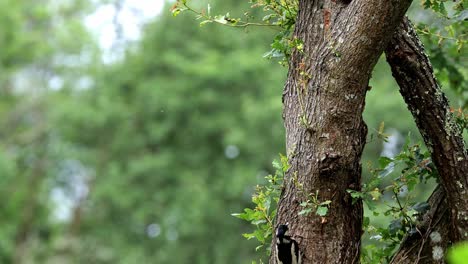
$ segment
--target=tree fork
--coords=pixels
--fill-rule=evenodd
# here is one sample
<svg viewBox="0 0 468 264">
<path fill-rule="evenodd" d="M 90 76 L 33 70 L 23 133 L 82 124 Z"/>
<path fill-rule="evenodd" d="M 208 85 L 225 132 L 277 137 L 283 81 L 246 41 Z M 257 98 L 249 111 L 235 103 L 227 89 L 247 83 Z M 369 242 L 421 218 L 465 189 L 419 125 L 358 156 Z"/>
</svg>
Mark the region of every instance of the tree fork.
<svg viewBox="0 0 468 264">
<path fill-rule="evenodd" d="M 290 61 L 288 76 L 283 95 L 284 110 L 283 115 L 286 131 L 286 146 L 291 167 L 286 174 L 285 187 L 280 199 L 276 224 L 289 223 L 291 234 L 299 244 L 304 256 L 304 263 L 359 263 L 360 241 L 362 230 L 362 202 L 354 203 L 346 190 L 351 189 L 359 190 L 361 173 L 360 160 L 366 137 L 367 129 L 362 117 L 366 93 L 371 73 L 378 59 L 403 17 L 411 1 L 382 0 L 374 1 L 340 1 L 330 0 L 320 1 L 300 0 L 294 35 L 304 43 L 304 52 L 294 51 Z M 329 212 L 324 218 L 311 214 L 307 216 L 297 216 L 301 208 L 300 203 L 307 200 L 310 194 L 317 194 L 320 201 L 331 200 Z M 270 263 L 275 263 L 275 250 L 273 242 Z"/>
</svg>

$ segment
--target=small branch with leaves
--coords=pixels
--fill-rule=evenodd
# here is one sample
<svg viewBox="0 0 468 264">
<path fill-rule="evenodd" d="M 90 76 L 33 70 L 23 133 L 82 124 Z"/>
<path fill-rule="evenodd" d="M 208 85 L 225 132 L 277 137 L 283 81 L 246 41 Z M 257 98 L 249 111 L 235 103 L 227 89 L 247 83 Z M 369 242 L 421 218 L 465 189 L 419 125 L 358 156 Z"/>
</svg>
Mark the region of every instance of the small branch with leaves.
<svg viewBox="0 0 468 264">
<path fill-rule="evenodd" d="M 208 4 L 206 10 L 199 11 L 195 9 L 188 5 L 187 0 L 179 0 L 172 6 L 171 11 L 174 17 L 175 16 L 179 15 L 181 12 L 188 11 L 195 14 L 197 20 L 203 20 L 200 22 L 200 26 L 210 23 L 215 23 L 232 27 L 238 27 L 243 28 L 251 26 L 270 27 L 278 27 L 279 25 L 272 23 L 266 22 L 268 23 L 251 22 L 243 20 L 240 18 L 235 18 L 231 17 L 230 12 L 223 15 L 211 15 L 211 6 L 212 5 Z M 246 12 L 247 20 L 249 17 Z"/>
<path fill-rule="evenodd" d="M 256 207 L 252 208 L 245 208 L 243 213 L 233 213 L 232 216 L 245 220 L 256 226 L 255 230 L 251 233 L 244 233 L 243 236 L 249 240 L 255 238 L 260 244 L 255 248 L 258 250 L 269 244 L 274 231 L 274 220 L 276 216 L 276 210 L 283 185 L 283 180 L 286 172 L 290 167 L 287 156 L 281 155 L 279 161 L 275 160 L 272 163 L 275 170 L 275 174 L 266 176 L 266 184 L 262 185 L 257 185 L 255 192 L 252 196 L 252 201 Z M 269 247 L 266 248 L 267 254 L 269 254 Z"/>
</svg>

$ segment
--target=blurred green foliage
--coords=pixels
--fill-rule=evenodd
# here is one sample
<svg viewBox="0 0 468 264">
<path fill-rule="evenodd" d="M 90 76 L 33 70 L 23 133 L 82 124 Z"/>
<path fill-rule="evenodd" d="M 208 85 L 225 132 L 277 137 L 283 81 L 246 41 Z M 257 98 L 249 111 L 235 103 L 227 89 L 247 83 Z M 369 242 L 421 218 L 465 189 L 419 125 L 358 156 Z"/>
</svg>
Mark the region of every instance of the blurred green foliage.
<svg viewBox="0 0 468 264">
<path fill-rule="evenodd" d="M 465 263 L 467 258 L 468 258 L 468 242 L 465 241 L 454 245 L 449 251 L 447 255 L 447 259 L 449 264 L 461 264 Z"/>
<path fill-rule="evenodd" d="M 274 172 L 270 161 L 280 153 L 284 153 L 284 130 L 281 117 L 281 95 L 287 70 L 275 62 L 262 59 L 277 31 L 270 29 L 231 29 L 208 24 L 201 29 L 189 15 L 172 18 L 167 5 L 160 15 L 145 27 L 141 41 L 129 46 L 122 60 L 104 64 L 97 43 L 83 23 L 85 16 L 92 13 L 97 1 L 22 1 L 0 0 L 0 41 L 2 48 L 0 55 L 0 197 L 0 263 L 244 263 L 259 256 L 253 241 L 245 241 L 240 234 L 250 232 L 250 227 L 230 215 L 249 206 L 256 184 L 264 183 L 264 175 Z M 380 61 L 375 71 L 364 116 L 371 132 L 375 134 L 381 121 L 402 135 L 418 133 L 385 63 Z M 234 18 L 250 8 L 248 2 L 231 1 L 211 1 L 213 12 L 229 11 Z M 382 150 L 382 141 L 369 139 L 363 161 L 365 165 L 379 156 Z M 396 142 L 397 149 L 403 144 Z"/>
<path fill-rule="evenodd" d="M 167 12 L 146 28 L 145 37 L 135 50 L 128 53 L 125 60 L 103 69 L 96 78 L 96 88 L 80 94 L 78 100 L 67 95 L 61 100 L 68 100 L 56 117 L 62 135 L 87 151 L 85 164 L 95 170 L 95 177 L 88 202 L 92 213 L 84 217 L 80 235 L 92 248 L 80 248 L 78 255 L 81 263 L 97 262 L 102 263 L 181 263 L 240 263 L 254 253 L 239 242 L 243 225 L 229 215 L 248 202 L 252 188 L 257 182 L 256 176 L 268 169 L 271 158 L 281 149 L 283 133 L 280 111 L 281 103 L 279 96 L 285 71 L 258 57 L 268 40 L 268 34 L 258 32 L 236 36 L 234 32 L 216 28 L 201 29 L 188 18 L 174 21 Z M 146 231 L 151 226 L 161 231 L 153 237 Z M 107 250 L 105 258 L 99 258 L 99 250 Z"/>
</svg>

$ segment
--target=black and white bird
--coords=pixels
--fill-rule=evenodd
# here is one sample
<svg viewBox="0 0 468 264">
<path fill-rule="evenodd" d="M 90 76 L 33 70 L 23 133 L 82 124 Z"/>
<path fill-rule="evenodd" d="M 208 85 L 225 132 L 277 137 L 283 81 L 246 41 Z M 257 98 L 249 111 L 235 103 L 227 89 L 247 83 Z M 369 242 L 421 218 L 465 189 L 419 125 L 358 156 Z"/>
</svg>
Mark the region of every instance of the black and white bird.
<svg viewBox="0 0 468 264">
<path fill-rule="evenodd" d="M 302 255 L 299 249 L 297 242 L 287 235 L 288 227 L 287 225 L 279 225 L 276 231 L 276 246 L 277 260 L 278 264 L 302 264 Z"/>
</svg>

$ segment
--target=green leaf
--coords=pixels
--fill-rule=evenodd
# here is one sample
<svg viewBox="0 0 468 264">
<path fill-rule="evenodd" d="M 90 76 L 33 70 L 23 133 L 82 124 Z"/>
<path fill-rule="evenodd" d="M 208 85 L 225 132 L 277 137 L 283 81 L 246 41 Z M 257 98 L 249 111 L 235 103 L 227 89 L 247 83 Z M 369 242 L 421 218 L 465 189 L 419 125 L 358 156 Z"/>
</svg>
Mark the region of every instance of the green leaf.
<svg viewBox="0 0 468 264">
<path fill-rule="evenodd" d="M 322 216 L 326 216 L 328 212 L 328 207 L 324 206 L 318 206 L 316 212 L 317 215 Z"/>
<path fill-rule="evenodd" d="M 281 163 L 281 168 L 282 172 L 284 172 L 285 173 L 290 167 L 289 161 L 287 156 L 283 155 L 281 153 L 279 154 Z"/>
<path fill-rule="evenodd" d="M 228 21 L 226 20 L 226 16 L 215 16 L 214 19 L 214 21 L 219 23 L 222 24 L 227 24 Z"/>
<path fill-rule="evenodd" d="M 440 2 L 438 8 L 438 12 L 445 16 L 447 16 L 447 11 L 443 2 Z"/>
<path fill-rule="evenodd" d="M 450 248 L 447 254 L 447 257 L 450 264 L 464 264 L 468 258 L 468 242 L 465 241 L 454 245 L 452 248 Z"/>
<path fill-rule="evenodd" d="M 351 196 L 353 199 L 357 199 L 365 197 L 363 196 L 365 195 L 361 192 L 356 191 L 354 190 L 348 189 L 347 191 Z"/>
<path fill-rule="evenodd" d="M 302 215 L 307 215 L 313 210 L 311 208 L 307 208 L 302 210 L 297 214 Z"/>
<path fill-rule="evenodd" d="M 272 165 L 274 169 L 281 170 L 282 168 L 281 164 L 276 160 L 273 160 Z"/>
<path fill-rule="evenodd" d="M 180 14 L 181 10 L 180 8 L 173 8 L 175 9 L 171 9 L 173 10 L 171 11 L 173 16 L 175 17 Z"/>
<path fill-rule="evenodd" d="M 363 226 L 366 227 L 370 224 L 370 218 L 368 217 L 364 217 L 363 220 Z"/>
<path fill-rule="evenodd" d="M 241 235 L 249 240 L 255 237 L 254 233 L 245 233 L 243 234 Z"/>
<path fill-rule="evenodd" d="M 265 16 L 262 18 L 262 22 L 263 21 L 269 22 L 272 18 L 276 16 L 275 14 L 269 14 Z"/>
<path fill-rule="evenodd" d="M 375 189 L 369 192 L 369 193 L 374 201 L 375 201 L 379 200 L 382 194 L 378 188 L 375 188 Z"/>
<path fill-rule="evenodd" d="M 383 156 L 381 156 L 378 160 L 380 168 L 382 168 L 382 169 L 387 167 L 392 161 L 393 163 L 393 159 Z"/>
<path fill-rule="evenodd" d="M 211 20 L 205 20 L 199 23 L 201 24 L 198 25 L 202 26 L 206 25 L 206 24 L 214 22 Z"/>
<path fill-rule="evenodd" d="M 268 222 L 266 220 L 262 219 L 258 220 L 252 221 L 252 224 L 257 225 L 262 224 Z"/>
<path fill-rule="evenodd" d="M 365 204 L 366 204 L 369 209 L 369 210 L 374 211 L 376 210 L 376 206 L 374 202 L 373 204 L 372 200 L 371 202 L 370 199 L 365 199 L 363 200 Z"/>
</svg>

